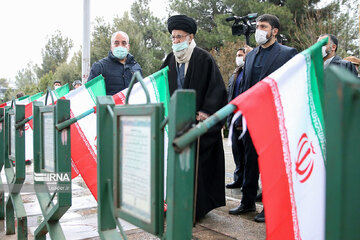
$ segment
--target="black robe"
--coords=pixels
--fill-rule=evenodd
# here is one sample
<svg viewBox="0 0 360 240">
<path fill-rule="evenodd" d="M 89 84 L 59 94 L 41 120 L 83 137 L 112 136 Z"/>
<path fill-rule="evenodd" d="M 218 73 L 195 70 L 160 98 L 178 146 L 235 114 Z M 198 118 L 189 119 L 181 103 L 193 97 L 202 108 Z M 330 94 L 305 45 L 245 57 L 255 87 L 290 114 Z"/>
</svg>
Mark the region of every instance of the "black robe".
<svg viewBox="0 0 360 240">
<path fill-rule="evenodd" d="M 205 134 L 200 139 L 198 178 L 197 198 L 196 209 L 196 219 L 200 219 L 213 209 L 221 206 L 225 206 L 225 165 L 224 154 L 221 131 L 224 121 L 212 128 Z M 201 111 L 211 115 L 227 104 L 227 95 L 224 83 L 220 72 L 213 57 L 206 51 L 200 48 L 195 47 L 192 54 L 187 70 L 184 81 L 184 89 L 192 89 L 196 90 L 196 111 Z M 177 80 L 176 61 L 172 52 L 166 58 L 161 68 L 169 65 L 169 70 L 168 74 L 170 94 L 172 95 L 177 88 Z"/>
</svg>

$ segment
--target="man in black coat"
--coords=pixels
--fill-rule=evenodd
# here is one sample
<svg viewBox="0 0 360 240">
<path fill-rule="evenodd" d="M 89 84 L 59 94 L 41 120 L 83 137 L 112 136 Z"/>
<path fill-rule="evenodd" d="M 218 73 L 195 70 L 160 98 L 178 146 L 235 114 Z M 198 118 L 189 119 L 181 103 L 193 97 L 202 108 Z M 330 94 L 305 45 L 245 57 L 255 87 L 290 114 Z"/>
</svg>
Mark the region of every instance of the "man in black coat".
<svg viewBox="0 0 360 240">
<path fill-rule="evenodd" d="M 329 64 L 338 66 L 343 68 L 346 69 L 352 73 L 357 77 L 358 75 L 357 71 L 354 65 L 349 61 L 344 60 L 340 57 L 336 55 L 336 53 L 338 46 L 338 40 L 335 35 L 329 34 L 323 34 L 319 36 L 318 41 L 319 41 L 327 37 L 328 37 L 328 43 L 324 46 L 322 48 L 322 53 L 324 65 L 326 68 Z"/>
<path fill-rule="evenodd" d="M 237 121 L 233 126 L 231 139 L 232 145 L 232 152 L 234 160 L 235 165 L 235 169 L 234 173 L 233 182 L 226 185 L 226 188 L 231 189 L 237 188 L 241 188 L 243 183 L 244 177 L 244 167 L 245 161 L 244 148 L 242 140 L 239 137 L 241 133 L 241 128 Z M 234 71 L 229 80 L 228 87 L 228 103 L 239 95 L 240 87 L 240 83 L 242 79 L 243 75 L 243 67 L 245 62 L 246 54 L 253 49 L 248 46 L 244 46 L 247 48 L 239 48 L 237 52 L 235 61 L 237 66 Z M 228 115 L 227 123 L 230 128 L 231 122 L 234 114 Z"/>
<path fill-rule="evenodd" d="M 196 46 L 194 39 L 197 30 L 197 26 L 195 20 L 185 15 L 176 15 L 168 18 L 168 30 L 171 35 L 173 52 L 169 53 L 160 68 L 168 66 L 169 68 L 168 74 L 170 94 L 173 94 L 176 89 L 194 89 L 196 92 L 196 101 L 197 121 L 202 121 L 215 112 L 227 104 L 225 85 L 217 65 L 212 56 L 206 51 Z M 223 124 L 218 124 L 210 129 L 207 133 L 200 137 L 198 167 L 197 198 L 195 214 L 197 220 L 203 217 L 210 211 L 215 208 L 225 205 L 225 167 L 224 154 L 221 131 Z"/>
<path fill-rule="evenodd" d="M 106 95 L 113 95 L 121 91 L 129 86 L 132 77 L 135 71 L 140 71 L 142 76 L 142 70 L 140 65 L 136 62 L 134 58 L 129 52 L 130 48 L 129 39 L 128 35 L 125 32 L 119 31 L 113 34 L 111 38 L 111 46 L 109 51 L 108 56 L 98 61 L 93 64 L 87 81 L 89 81 L 101 74 L 103 75 L 105 81 L 106 89 Z"/>
<path fill-rule="evenodd" d="M 280 25 L 279 20 L 275 15 L 265 14 L 257 18 L 256 23 L 256 29 L 255 36 L 256 42 L 260 45 L 247 54 L 244 69 L 243 79 L 241 83 L 240 92 L 244 92 L 279 68 L 294 56 L 297 54 L 297 50 L 280 44 L 276 41 L 276 37 L 279 31 Z M 256 211 L 255 202 L 257 191 L 259 175 L 258 162 L 258 156 L 248 131 L 247 131 L 243 137 L 243 141 L 245 148 L 245 177 L 242 189 L 243 193 L 241 203 L 237 208 L 230 209 L 229 213 L 233 215 Z M 254 218 L 258 222 L 265 222 L 264 210 Z"/>
</svg>

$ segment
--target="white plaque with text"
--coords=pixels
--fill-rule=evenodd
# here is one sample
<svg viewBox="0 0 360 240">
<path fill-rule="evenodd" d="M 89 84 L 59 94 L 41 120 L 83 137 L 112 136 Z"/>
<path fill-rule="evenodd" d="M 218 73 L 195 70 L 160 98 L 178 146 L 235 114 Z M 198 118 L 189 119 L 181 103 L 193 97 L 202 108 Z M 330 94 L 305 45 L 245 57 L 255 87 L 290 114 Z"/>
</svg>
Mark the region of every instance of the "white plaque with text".
<svg viewBox="0 0 360 240">
<path fill-rule="evenodd" d="M 44 170 L 48 171 L 49 172 L 55 172 L 55 168 L 54 139 L 54 117 L 53 112 L 46 112 L 42 114 L 43 139 L 43 160 L 44 165 L 43 166 Z"/>
<path fill-rule="evenodd" d="M 14 157 L 15 157 L 15 116 L 16 115 L 12 114 L 10 116 L 10 155 Z"/>
<path fill-rule="evenodd" d="M 120 119 L 121 127 L 120 131 L 122 142 L 120 153 L 122 157 L 119 171 L 122 172 L 121 184 L 120 188 L 122 197 L 121 202 L 121 207 L 124 211 L 149 223 L 151 222 L 151 116 L 121 116 Z"/>
</svg>

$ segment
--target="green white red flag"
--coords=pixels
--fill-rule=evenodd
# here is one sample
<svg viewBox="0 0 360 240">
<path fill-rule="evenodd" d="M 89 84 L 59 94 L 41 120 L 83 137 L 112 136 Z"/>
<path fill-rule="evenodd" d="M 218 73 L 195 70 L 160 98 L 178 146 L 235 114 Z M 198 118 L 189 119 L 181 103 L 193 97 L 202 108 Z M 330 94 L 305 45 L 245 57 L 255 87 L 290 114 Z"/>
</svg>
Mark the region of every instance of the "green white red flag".
<svg viewBox="0 0 360 240">
<path fill-rule="evenodd" d="M 249 132 L 259 157 L 258 159 L 263 189 L 263 201 L 265 213 L 267 239 L 316 239 L 320 240 L 325 238 L 325 184 L 326 180 L 325 163 L 325 140 L 323 115 L 320 100 L 320 96 L 323 78 L 323 65 L 321 53 L 321 46 L 328 41 L 321 41 L 293 58 L 276 71 L 239 96 L 230 103 L 235 105 L 245 118 Z"/>
<path fill-rule="evenodd" d="M 74 123 L 71 127 L 71 142 L 73 170 L 72 175 L 80 173 L 86 184 L 93 195 L 97 200 L 97 144 L 96 121 L 96 114 L 91 114 Z M 65 98 L 71 100 L 71 117 L 77 116 L 90 109 L 96 107 L 96 97 L 105 95 L 105 84 L 101 75 L 87 83 L 85 85 L 66 95 Z M 167 74 L 168 68 L 165 68 L 143 79 L 149 93 L 151 102 L 153 103 L 164 102 L 165 114 L 167 114 L 167 107 L 169 103 L 169 94 Z M 130 95 L 129 104 L 139 104 L 146 103 L 146 97 L 140 83 L 136 83 L 133 87 Z M 128 89 L 124 89 L 124 90 L 112 96 L 116 105 L 125 103 L 125 97 Z M 164 144 L 168 144 L 166 140 Z"/>
<path fill-rule="evenodd" d="M 29 160 L 33 159 L 33 137 L 32 124 L 32 120 L 25 124 L 25 160 Z M 45 99 L 46 95 L 42 95 L 42 91 L 38 93 L 33 95 L 27 98 L 16 103 L 17 104 L 24 104 L 25 106 L 25 118 L 32 116 L 32 102 L 35 101 L 40 101 L 45 103 Z M 58 100 L 57 99 L 62 97 L 69 92 L 69 88 L 68 84 L 66 84 L 57 89 L 52 91 L 54 101 Z M 50 103 L 52 101 L 50 96 L 48 96 L 48 98 L 47 102 Z"/>
</svg>

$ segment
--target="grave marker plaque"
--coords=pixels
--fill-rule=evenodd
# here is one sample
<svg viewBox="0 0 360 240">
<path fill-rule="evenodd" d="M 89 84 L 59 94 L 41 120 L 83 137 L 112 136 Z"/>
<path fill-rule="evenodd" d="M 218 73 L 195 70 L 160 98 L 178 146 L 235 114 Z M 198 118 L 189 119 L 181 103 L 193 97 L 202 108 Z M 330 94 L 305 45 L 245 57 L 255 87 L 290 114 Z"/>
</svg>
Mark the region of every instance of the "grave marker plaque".
<svg viewBox="0 0 360 240">
<path fill-rule="evenodd" d="M 43 135 L 42 139 L 43 157 L 43 169 L 48 172 L 55 172 L 55 157 L 54 130 L 55 132 L 54 123 L 54 112 L 52 111 L 50 112 L 43 112 L 42 115 L 42 125 Z"/>
<path fill-rule="evenodd" d="M 151 120 L 150 116 L 123 116 L 119 118 L 120 122 L 120 138 L 122 142 L 120 151 L 121 157 L 121 165 L 119 169 L 122 177 L 120 182 L 121 182 L 120 204 L 124 211 L 149 223 L 151 222 L 151 142 Z"/>
<path fill-rule="evenodd" d="M 11 157 L 15 158 L 15 115 L 13 114 L 9 114 L 10 121 L 9 132 L 9 152 Z M 11 159 L 14 160 L 16 159 Z"/>
</svg>

